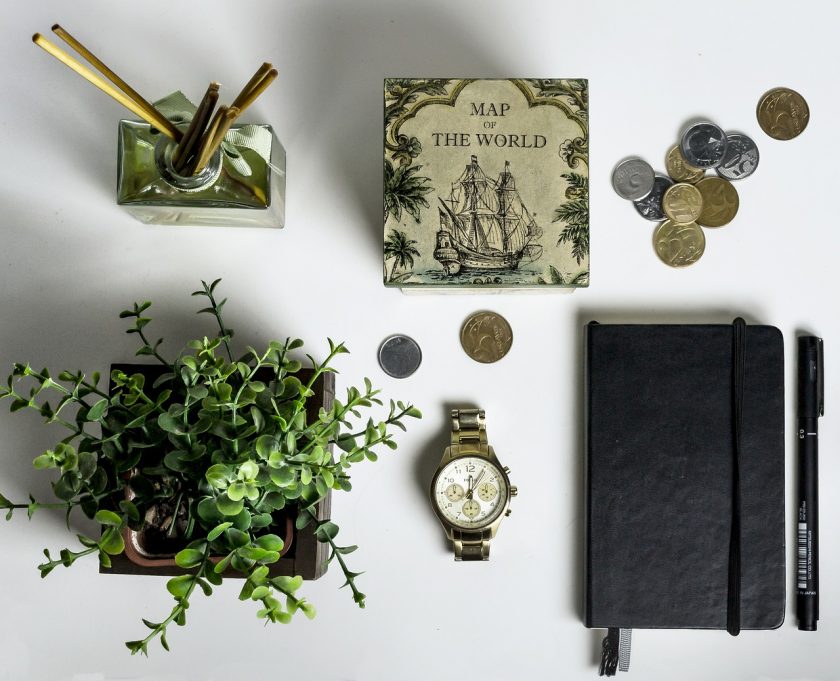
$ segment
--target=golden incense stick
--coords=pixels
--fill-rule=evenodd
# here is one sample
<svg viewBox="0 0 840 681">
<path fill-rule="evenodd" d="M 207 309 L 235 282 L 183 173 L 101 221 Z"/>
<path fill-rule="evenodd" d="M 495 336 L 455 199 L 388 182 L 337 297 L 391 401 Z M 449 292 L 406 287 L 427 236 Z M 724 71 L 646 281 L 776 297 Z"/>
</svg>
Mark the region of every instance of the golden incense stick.
<svg viewBox="0 0 840 681">
<path fill-rule="evenodd" d="M 227 108 L 213 136 L 213 140 L 208 149 L 204 158 L 199 160 L 195 168 L 194 175 L 201 171 L 209 160 L 217 151 L 234 121 L 239 116 L 240 110 L 236 107 L 232 106 Z"/>
<path fill-rule="evenodd" d="M 45 39 L 41 34 L 36 33 L 33 37 L 33 42 L 101 90 L 117 101 L 136 115 L 168 136 L 177 139 L 170 130 L 171 124 L 164 118 L 152 115 L 141 107 L 132 99 L 106 81 L 101 78 L 89 69 Z M 179 139 L 181 134 L 176 130 Z"/>
<path fill-rule="evenodd" d="M 216 133 L 227 110 L 226 106 L 220 106 L 217 110 L 211 122 L 205 132 L 200 146 L 194 159 L 189 166 L 189 170 L 183 174 L 189 175 L 193 175 L 200 171 L 206 164 L 210 157 L 210 148 L 213 142 Z"/>
<path fill-rule="evenodd" d="M 212 81 L 194 115 L 190 125 L 171 158 L 176 171 L 181 172 L 199 144 L 204 130 L 212 115 L 219 96 L 219 84 Z"/>
<path fill-rule="evenodd" d="M 177 140 L 181 139 L 182 133 L 159 111 L 81 43 L 58 24 L 52 26 L 52 31 L 73 48 L 115 85 L 134 101 L 152 117 L 164 124 L 169 136 Z"/>
<path fill-rule="evenodd" d="M 239 106 L 240 114 L 246 110 L 265 90 L 276 78 L 278 74 L 277 69 L 272 69 L 267 72 L 263 79 L 258 82 L 243 99 Z"/>
<path fill-rule="evenodd" d="M 266 62 L 261 65 L 234 100 L 231 106 L 235 106 L 241 110 L 242 110 L 242 103 L 245 98 L 258 83 L 264 78 L 267 73 L 271 71 L 273 67 L 270 63 Z"/>
</svg>

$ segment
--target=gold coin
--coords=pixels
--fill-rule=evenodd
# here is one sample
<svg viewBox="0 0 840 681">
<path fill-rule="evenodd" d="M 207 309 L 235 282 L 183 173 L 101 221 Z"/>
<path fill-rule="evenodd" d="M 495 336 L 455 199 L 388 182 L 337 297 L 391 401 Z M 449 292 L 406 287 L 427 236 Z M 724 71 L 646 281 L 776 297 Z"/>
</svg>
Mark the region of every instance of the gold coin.
<svg viewBox="0 0 840 681">
<path fill-rule="evenodd" d="M 705 176 L 705 170 L 692 166 L 686 161 L 681 152 L 678 144 L 672 147 L 668 152 L 666 156 L 666 169 L 670 177 L 677 182 L 686 182 L 694 184 Z"/>
<path fill-rule="evenodd" d="M 664 213 L 672 222 L 683 224 L 694 222 L 700 216 L 703 206 L 703 197 L 695 186 L 687 183 L 677 183 L 668 188 L 662 198 L 662 208 Z"/>
<path fill-rule="evenodd" d="M 471 315 L 465 322 L 461 330 L 460 340 L 465 353 L 474 360 L 481 363 L 492 363 L 498 361 L 508 353 L 512 343 L 512 330 L 507 321 L 501 316 L 493 312 L 483 311 Z"/>
<path fill-rule="evenodd" d="M 770 90 L 762 97 L 757 107 L 757 116 L 759 124 L 766 134 L 777 140 L 790 140 L 802 133 L 808 124 L 810 115 L 808 104 L 800 94 L 788 88 L 781 87 Z"/>
<path fill-rule="evenodd" d="M 703 207 L 697 222 L 701 225 L 708 227 L 721 227 L 732 221 L 737 213 L 739 206 L 739 194 L 732 183 L 719 177 L 708 177 L 700 181 L 696 186 L 703 198 Z"/>
<path fill-rule="evenodd" d="M 672 267 L 679 268 L 688 266 L 696 262 L 703 255 L 705 248 L 705 237 L 702 229 L 695 223 L 679 224 L 667 220 L 658 226 L 654 233 L 653 241 L 655 250 L 659 258 L 666 264 Z"/>
</svg>

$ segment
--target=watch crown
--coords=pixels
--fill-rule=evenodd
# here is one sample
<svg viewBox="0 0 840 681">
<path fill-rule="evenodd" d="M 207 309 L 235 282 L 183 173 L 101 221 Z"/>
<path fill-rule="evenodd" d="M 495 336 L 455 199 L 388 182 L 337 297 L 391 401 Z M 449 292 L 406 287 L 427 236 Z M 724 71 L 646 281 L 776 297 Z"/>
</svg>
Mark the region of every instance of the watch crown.
<svg viewBox="0 0 840 681">
<path fill-rule="evenodd" d="M 513 510 L 509 509 L 505 512 L 505 517 L 511 516 L 510 515 L 512 511 Z"/>
<path fill-rule="evenodd" d="M 503 469 L 506 474 L 509 474 L 510 472 L 510 468 L 506 466 Z"/>
<path fill-rule="evenodd" d="M 518 489 L 516 486 L 512 486 L 510 489 L 510 494 L 513 498 L 514 497 L 518 495 Z"/>
</svg>

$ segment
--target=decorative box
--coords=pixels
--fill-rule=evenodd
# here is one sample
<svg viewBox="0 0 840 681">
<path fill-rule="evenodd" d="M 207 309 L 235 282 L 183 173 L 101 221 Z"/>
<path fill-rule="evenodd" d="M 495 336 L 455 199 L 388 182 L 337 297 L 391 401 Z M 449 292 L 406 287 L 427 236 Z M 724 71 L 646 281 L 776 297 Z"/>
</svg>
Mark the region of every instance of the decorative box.
<svg viewBox="0 0 840 681">
<path fill-rule="evenodd" d="M 588 80 L 580 79 L 435 79 L 389 78 L 384 83 L 384 285 L 409 290 L 470 290 L 586 287 L 589 282 Z"/>
</svg>

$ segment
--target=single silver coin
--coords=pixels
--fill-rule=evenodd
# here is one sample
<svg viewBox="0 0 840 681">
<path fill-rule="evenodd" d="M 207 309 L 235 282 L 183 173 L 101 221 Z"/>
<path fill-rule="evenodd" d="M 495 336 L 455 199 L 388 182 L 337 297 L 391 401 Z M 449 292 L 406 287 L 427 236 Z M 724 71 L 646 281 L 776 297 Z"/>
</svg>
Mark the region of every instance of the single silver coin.
<svg viewBox="0 0 840 681">
<path fill-rule="evenodd" d="M 692 125 L 685 131 L 680 142 L 680 149 L 686 161 L 691 165 L 697 168 L 715 168 L 722 162 L 726 154 L 727 140 L 725 132 L 715 124 L 708 122 L 700 122 Z"/>
<path fill-rule="evenodd" d="M 754 141 L 746 135 L 739 133 L 727 133 L 727 149 L 723 160 L 716 170 L 717 174 L 724 179 L 733 180 L 742 179 L 752 174 L 757 168 L 759 161 L 759 151 Z"/>
<path fill-rule="evenodd" d="M 655 174 L 651 166 L 641 159 L 631 158 L 619 163 L 613 171 L 612 180 L 613 186 L 617 194 L 627 200 L 635 201 L 644 198 L 653 190 Z"/>
<path fill-rule="evenodd" d="M 656 221 L 662 221 L 668 218 L 662 208 L 662 198 L 667 189 L 674 184 L 670 178 L 660 174 L 656 174 L 653 189 L 649 195 L 642 199 L 634 201 L 634 205 L 639 214 L 647 220 Z"/>
<path fill-rule="evenodd" d="M 394 378 L 405 378 L 413 374 L 421 364 L 422 354 L 419 345 L 410 337 L 400 334 L 395 334 L 385 339 L 380 346 L 378 354 L 378 359 L 380 366 L 385 373 Z"/>
</svg>

